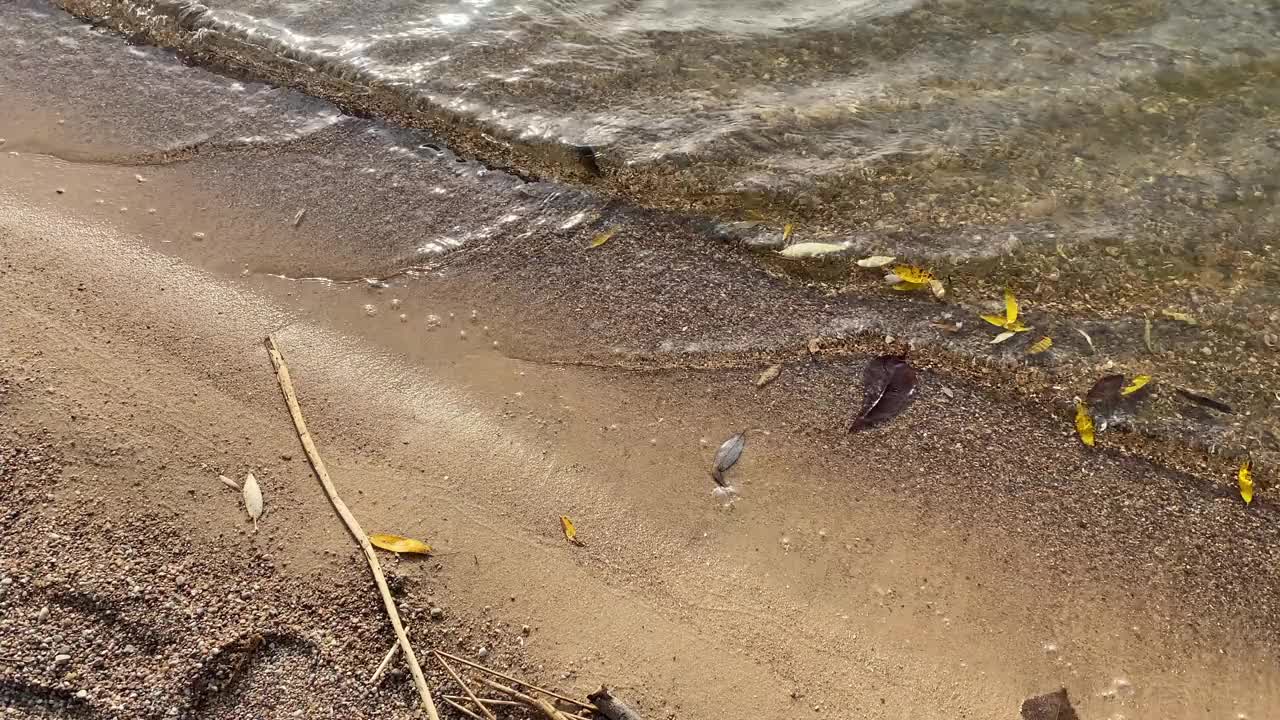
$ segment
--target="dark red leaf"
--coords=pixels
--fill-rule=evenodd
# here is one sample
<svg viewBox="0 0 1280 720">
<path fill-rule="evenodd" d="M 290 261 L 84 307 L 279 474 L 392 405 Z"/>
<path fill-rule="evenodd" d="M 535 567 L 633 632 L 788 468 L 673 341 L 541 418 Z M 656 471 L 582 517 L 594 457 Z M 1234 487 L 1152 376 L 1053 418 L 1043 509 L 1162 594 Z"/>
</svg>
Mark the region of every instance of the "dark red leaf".
<svg viewBox="0 0 1280 720">
<path fill-rule="evenodd" d="M 870 360 L 864 370 L 864 400 L 859 416 L 850 424 L 850 431 L 857 431 L 890 421 L 904 410 L 915 392 L 917 384 L 916 372 L 904 358 L 895 356 L 880 356 Z"/>
</svg>

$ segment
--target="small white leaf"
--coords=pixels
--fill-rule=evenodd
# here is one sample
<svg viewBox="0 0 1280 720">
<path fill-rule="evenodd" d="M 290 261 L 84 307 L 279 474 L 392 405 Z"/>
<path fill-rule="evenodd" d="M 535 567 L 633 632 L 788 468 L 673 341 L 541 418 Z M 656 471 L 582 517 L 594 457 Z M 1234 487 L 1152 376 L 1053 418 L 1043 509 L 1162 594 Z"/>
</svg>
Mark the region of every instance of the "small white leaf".
<svg viewBox="0 0 1280 720">
<path fill-rule="evenodd" d="M 234 480 L 224 475 L 219 475 L 218 478 L 222 483 L 233 490 L 240 491 L 241 489 L 240 485 Z"/>
<path fill-rule="evenodd" d="M 897 258 L 893 256 L 872 256 L 870 257 L 858 260 L 856 264 L 865 268 L 878 268 L 888 264 L 894 261 Z"/>
<path fill-rule="evenodd" d="M 1006 331 L 999 334 L 993 338 L 990 342 L 990 344 L 996 344 L 1001 343 L 1005 341 L 1014 336 L 1017 333 L 1013 331 Z"/>
<path fill-rule="evenodd" d="M 248 514 L 253 521 L 255 532 L 257 528 L 257 521 L 263 511 L 263 498 L 261 490 L 253 474 L 249 472 L 245 478 L 242 491 L 243 500 Z"/>
<path fill-rule="evenodd" d="M 843 244 L 834 244 L 810 242 L 808 243 L 800 243 L 789 246 L 779 252 L 779 254 L 785 257 L 791 258 L 814 257 L 839 252 L 846 250 L 848 246 Z"/>
</svg>

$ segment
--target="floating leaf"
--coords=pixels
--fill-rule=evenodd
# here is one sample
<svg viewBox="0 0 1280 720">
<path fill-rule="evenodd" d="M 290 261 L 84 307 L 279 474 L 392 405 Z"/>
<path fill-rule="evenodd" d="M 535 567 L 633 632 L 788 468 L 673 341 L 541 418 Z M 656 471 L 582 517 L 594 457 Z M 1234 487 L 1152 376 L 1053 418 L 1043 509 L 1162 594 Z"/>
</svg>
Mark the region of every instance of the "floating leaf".
<svg viewBox="0 0 1280 720">
<path fill-rule="evenodd" d="M 245 507 L 249 516 L 253 522 L 255 533 L 257 529 L 257 522 L 263 511 L 263 498 L 261 490 L 253 474 L 249 472 L 244 479 L 242 490 L 242 496 Z"/>
<path fill-rule="evenodd" d="M 1152 322 L 1150 316 L 1146 316 L 1144 319 L 1144 342 L 1146 347 L 1149 352 L 1154 353 L 1156 352 L 1154 346 L 1152 336 Z"/>
<path fill-rule="evenodd" d="M 428 555 L 432 552 L 431 547 L 419 540 L 390 534 L 377 534 L 368 536 L 370 543 L 381 549 L 397 553 L 412 553 Z"/>
<path fill-rule="evenodd" d="M 1241 497 L 1245 501 L 1246 505 L 1250 504 L 1253 498 L 1254 484 L 1252 477 L 1251 465 L 1251 461 L 1246 459 L 1239 468 L 1238 473 L 1238 483 Z"/>
<path fill-rule="evenodd" d="M 770 366 L 763 371 L 758 377 L 755 382 L 756 388 L 761 388 L 767 385 L 776 379 L 780 374 L 783 368 L 783 364 L 779 363 Z"/>
<path fill-rule="evenodd" d="M 792 234 L 793 230 L 793 226 L 790 222 L 784 225 L 782 240 L 785 244 L 789 240 Z"/>
<path fill-rule="evenodd" d="M 716 453 L 711 474 L 716 483 L 723 487 L 727 487 L 722 474 L 730 469 L 739 459 L 745 446 L 745 431 L 735 434 L 725 441 L 718 449 Z"/>
<path fill-rule="evenodd" d="M 1018 320 L 1019 312 L 1019 304 L 1014 294 L 1011 289 L 1006 289 L 1004 293 L 1005 309 L 1005 323 L 1006 327 L 1013 324 Z"/>
<path fill-rule="evenodd" d="M 1163 309 L 1161 312 L 1165 317 L 1188 324 L 1189 325 L 1196 326 L 1198 323 L 1194 317 L 1188 314 L 1170 309 Z"/>
<path fill-rule="evenodd" d="M 1094 431 L 1094 424 L 1087 405 L 1077 399 L 1076 404 L 1075 426 L 1079 437 L 1082 443 L 1087 446 L 1093 447 L 1095 442 Z"/>
<path fill-rule="evenodd" d="M 999 334 L 992 339 L 988 344 L 997 344 L 1002 343 L 1015 335 L 1016 331 L 1006 331 Z"/>
<path fill-rule="evenodd" d="M 1004 328 L 1006 324 L 1005 316 L 992 314 L 984 314 L 979 317 L 991 324 L 1001 328 Z"/>
<path fill-rule="evenodd" d="M 1033 355 L 1043 353 L 1052 347 L 1053 343 L 1052 338 L 1045 336 L 1040 339 L 1027 348 L 1027 353 Z"/>
<path fill-rule="evenodd" d="M 850 432 L 867 428 L 891 420 L 903 411 L 916 391 L 917 381 L 916 373 L 905 358 L 893 356 L 880 356 L 870 360 L 864 370 L 864 399 L 862 408 L 858 416 L 850 425 Z"/>
<path fill-rule="evenodd" d="M 927 285 L 929 281 L 935 279 L 932 273 L 916 266 L 900 264 L 894 266 L 893 273 L 904 282 L 923 285 Z"/>
<path fill-rule="evenodd" d="M 218 478 L 223 484 L 232 489 L 237 491 L 241 491 L 241 486 L 234 480 L 224 475 L 219 475 Z"/>
<path fill-rule="evenodd" d="M 1076 332 L 1077 332 L 1085 339 L 1092 354 L 1096 352 L 1091 336 L 1082 329 L 1076 328 Z"/>
<path fill-rule="evenodd" d="M 946 289 L 942 282 L 936 279 L 931 279 L 928 284 L 935 297 L 942 300 L 946 294 Z"/>
<path fill-rule="evenodd" d="M 813 257 L 845 251 L 848 246 L 843 244 L 837 244 L 810 242 L 808 243 L 799 243 L 788 246 L 778 253 L 784 257 L 793 258 Z"/>
<path fill-rule="evenodd" d="M 898 291 L 914 291 L 923 289 L 930 286 L 926 283 L 918 283 L 905 281 L 901 281 L 891 286 L 892 289 Z"/>
<path fill-rule="evenodd" d="M 616 232 L 615 229 L 609 229 L 594 236 L 589 245 L 590 248 L 598 248 L 610 240 Z"/>
<path fill-rule="evenodd" d="M 562 515 L 560 519 L 564 535 L 567 541 L 577 546 L 585 546 L 585 542 L 577 538 L 577 534 L 575 526 L 568 516 Z"/>
<path fill-rule="evenodd" d="M 1193 393 L 1184 389 L 1178 388 L 1177 392 L 1186 399 L 1203 406 L 1209 407 L 1223 413 L 1234 414 L 1233 408 L 1226 404 L 1211 398 Z"/>
<path fill-rule="evenodd" d="M 1128 386 L 1124 387 L 1121 391 L 1121 396 L 1128 396 L 1139 391 L 1147 385 L 1152 378 L 1148 375 L 1137 375 L 1132 380 Z"/>
<path fill-rule="evenodd" d="M 857 265 L 866 268 L 880 268 L 892 262 L 896 259 L 894 256 L 871 256 L 857 261 Z"/>
</svg>

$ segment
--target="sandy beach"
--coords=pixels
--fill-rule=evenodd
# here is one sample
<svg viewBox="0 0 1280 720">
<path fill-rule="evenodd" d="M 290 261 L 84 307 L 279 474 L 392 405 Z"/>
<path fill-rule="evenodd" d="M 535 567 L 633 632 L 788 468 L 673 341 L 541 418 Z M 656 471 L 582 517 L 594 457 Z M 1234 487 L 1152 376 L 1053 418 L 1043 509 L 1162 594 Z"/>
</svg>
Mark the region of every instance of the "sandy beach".
<svg viewBox="0 0 1280 720">
<path fill-rule="evenodd" d="M 417 537 L 434 546 L 432 558 L 381 556 L 416 647 L 446 649 L 580 698 L 605 683 L 652 718 L 1017 718 L 1025 698 L 1066 688 L 1079 718 L 1265 718 L 1280 702 L 1280 531 L 1270 495 L 1245 508 L 1231 482 L 1232 461 L 1190 448 L 1135 452 L 1118 432 L 1085 449 L 1044 396 L 991 390 L 992 376 L 1019 368 L 947 366 L 923 350 L 920 394 L 903 416 L 869 433 L 846 434 L 867 355 L 908 349 L 882 332 L 805 346 L 835 302 L 817 290 L 781 302 L 793 285 L 719 244 L 691 244 L 659 217 L 646 244 L 626 235 L 587 255 L 578 227 L 533 223 L 518 249 L 480 241 L 451 256 L 435 251 L 439 235 L 522 226 L 520 202 L 554 209 L 579 200 L 570 189 L 547 197 L 493 172 L 450 160 L 424 170 L 392 164 L 372 123 L 346 118 L 313 130 L 327 109 L 286 93 L 265 95 L 158 54 L 147 61 L 200 79 L 178 85 L 207 99 L 229 93 L 180 128 L 204 139 L 160 138 L 129 92 L 75 85 L 3 73 L 0 175 L 0 706 L 13 718 L 422 718 L 408 673 L 398 661 L 375 687 L 367 681 L 394 639 L 361 554 L 328 503 L 300 448 L 261 340 L 274 333 L 290 365 L 312 431 L 342 495 L 367 530 Z M 741 497 L 726 508 L 708 475 L 716 445 L 745 428 L 748 446 L 729 476 Z M 236 494 L 217 479 L 251 473 L 262 483 L 266 509 L 255 532 Z M 238 112 L 252 101 L 299 109 L 296 117 Z M 566 543 L 558 516 L 571 516 L 586 546 Z M 764 389 L 753 380 L 776 361 L 783 373 Z M 454 693 L 450 680 L 432 664 L 429 682 Z M 230 140 L 276 132 L 261 144 Z"/>
</svg>

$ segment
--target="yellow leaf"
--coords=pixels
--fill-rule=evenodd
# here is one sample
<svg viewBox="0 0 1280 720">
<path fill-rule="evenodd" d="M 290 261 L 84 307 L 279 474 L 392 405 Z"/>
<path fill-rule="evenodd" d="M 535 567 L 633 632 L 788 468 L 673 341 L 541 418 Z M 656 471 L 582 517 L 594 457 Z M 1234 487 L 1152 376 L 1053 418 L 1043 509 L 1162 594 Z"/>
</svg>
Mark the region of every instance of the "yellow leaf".
<svg viewBox="0 0 1280 720">
<path fill-rule="evenodd" d="M 1140 390 L 1150 382 L 1151 378 L 1149 375 L 1136 375 L 1129 385 L 1122 389 L 1121 395 L 1129 395 Z"/>
<path fill-rule="evenodd" d="M 946 289 L 942 282 L 935 279 L 931 279 L 928 284 L 935 297 L 939 299 L 943 299 L 946 293 Z"/>
<path fill-rule="evenodd" d="M 590 243 L 589 248 L 596 248 L 606 243 L 614 235 L 615 231 L 614 229 L 610 229 L 596 235 Z"/>
<path fill-rule="evenodd" d="M 989 314 L 984 314 L 979 316 L 986 321 L 998 327 L 1004 328 L 1006 324 L 1006 320 L 1004 316 Z"/>
<path fill-rule="evenodd" d="M 926 283 L 918 283 L 903 280 L 891 286 L 892 290 L 903 291 L 914 291 L 922 289 L 930 286 Z"/>
<path fill-rule="evenodd" d="M 418 540 L 390 534 L 377 534 L 368 536 L 369 542 L 380 549 L 398 553 L 404 553 L 431 554 L 431 547 Z"/>
<path fill-rule="evenodd" d="M 789 240 L 792 234 L 793 230 L 793 226 L 790 222 L 784 225 L 782 241 L 785 243 Z"/>
<path fill-rule="evenodd" d="M 1251 466 L 1251 462 L 1246 459 L 1239 468 L 1238 475 L 1238 482 L 1241 496 L 1247 505 L 1251 503 L 1253 496 L 1254 485 L 1252 477 Z"/>
<path fill-rule="evenodd" d="M 1019 310 L 1019 304 L 1014 294 L 1011 289 L 1006 289 L 1004 293 L 1005 307 L 1005 319 L 1006 325 L 1011 325 L 1018 320 Z"/>
<path fill-rule="evenodd" d="M 926 285 L 935 277 L 929 272 L 916 266 L 899 264 L 893 267 L 893 274 L 905 282 L 922 285 Z"/>
<path fill-rule="evenodd" d="M 579 546 L 583 546 L 586 544 L 583 541 L 577 538 L 576 529 L 573 523 L 569 517 L 562 515 L 560 520 L 565 538 L 572 544 Z"/>
<path fill-rule="evenodd" d="M 1168 309 L 1163 309 L 1161 312 L 1165 317 L 1194 326 L 1198 324 L 1195 318 L 1189 314 Z"/>
<path fill-rule="evenodd" d="M 1003 326 L 1007 329 L 1017 332 L 1026 332 L 1033 328 L 1023 325 L 1020 321 L 1015 321 L 1013 322 L 1008 322 Z"/>
<path fill-rule="evenodd" d="M 1027 353 L 1033 355 L 1043 353 L 1052 347 L 1053 343 L 1052 339 L 1046 335 L 1036 342 L 1027 349 Z"/>
<path fill-rule="evenodd" d="M 1087 407 L 1083 402 L 1076 400 L 1076 407 L 1075 426 L 1080 439 L 1083 444 L 1090 447 L 1094 447 L 1094 424 Z"/>
<path fill-rule="evenodd" d="M 1006 331 L 999 334 L 992 339 L 989 344 L 998 344 L 1003 342 L 1014 336 L 1016 333 L 1013 331 Z"/>
</svg>

